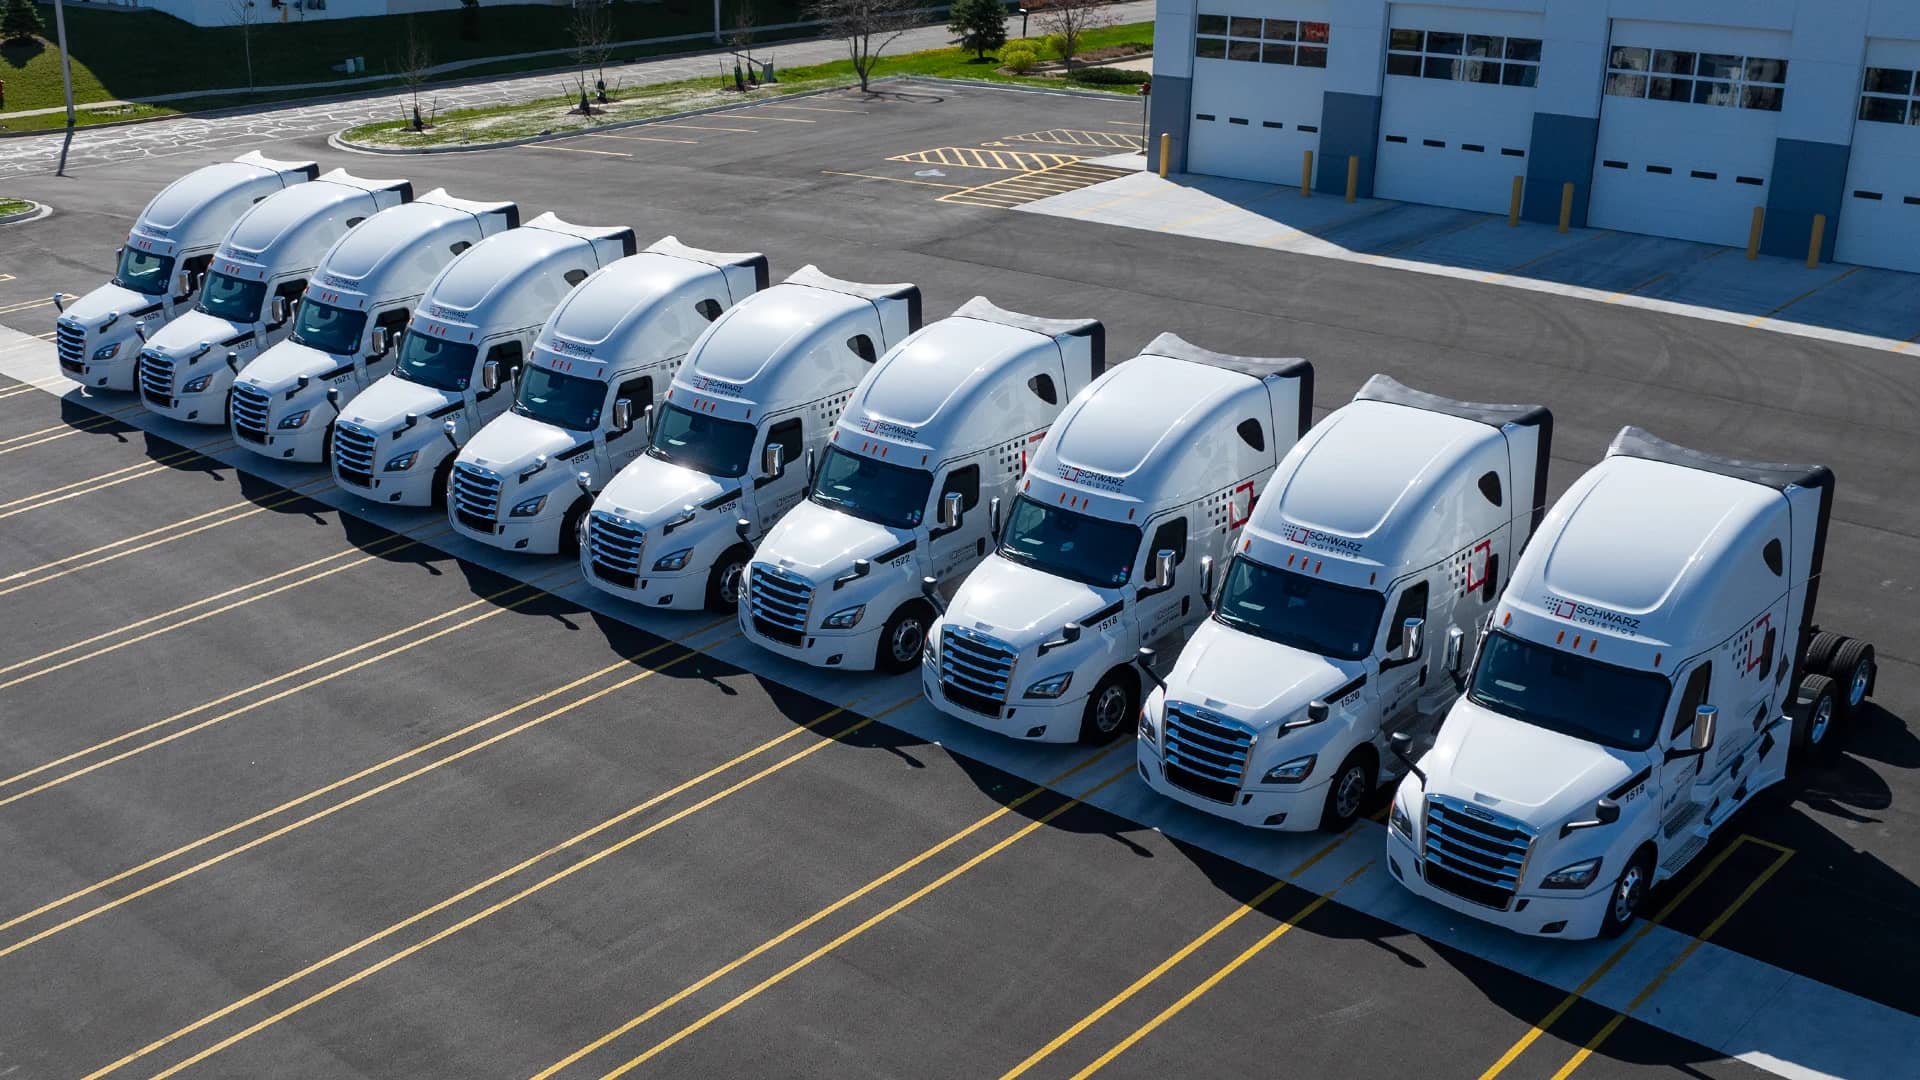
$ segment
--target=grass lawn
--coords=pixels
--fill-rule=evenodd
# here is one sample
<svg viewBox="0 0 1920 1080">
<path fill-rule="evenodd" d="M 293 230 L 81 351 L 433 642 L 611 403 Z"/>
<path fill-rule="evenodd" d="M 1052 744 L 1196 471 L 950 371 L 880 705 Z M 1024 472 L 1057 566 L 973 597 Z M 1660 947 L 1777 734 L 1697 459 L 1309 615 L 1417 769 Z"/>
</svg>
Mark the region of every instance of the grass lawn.
<svg viewBox="0 0 1920 1080">
<path fill-rule="evenodd" d="M 618 93 L 604 115 L 589 118 L 567 113 L 575 98 L 553 97 L 522 104 L 453 111 L 438 117 L 435 126 L 420 135 L 407 131 L 404 121 L 379 122 L 350 129 L 344 136 L 352 142 L 391 147 L 441 146 L 499 141 L 551 132 L 572 130 L 824 88 L 858 84 L 850 61 L 778 70 L 779 83 L 751 91 L 746 99 L 718 79 L 698 79 L 652 85 Z M 1128 95 L 1138 92 L 1135 85 L 1090 85 L 1044 77 L 1001 74 L 996 59 L 977 60 L 968 52 L 950 47 L 883 58 L 873 76 L 877 78 L 905 74 L 1057 87 L 1068 85 Z M 1082 50 L 1109 48 L 1152 48 L 1153 23 L 1136 23 L 1090 31 Z M 1031 42 L 1042 60 L 1057 59 L 1041 42 Z"/>
<path fill-rule="evenodd" d="M 221 89 L 247 85 L 241 28 L 199 28 L 153 11 L 107 11 L 70 8 L 66 13 L 76 103 L 96 102 L 202 89 Z M 389 17 L 263 23 L 252 28 L 253 83 L 263 85 L 346 79 L 330 67 L 349 57 L 363 57 L 368 76 L 396 72 L 401 66 L 406 19 Z M 462 38 L 459 10 L 425 12 L 410 16 L 418 39 L 429 44 L 434 63 L 571 46 L 568 6 L 482 7 L 477 41 Z M 2 111 L 58 107 L 63 101 L 57 49 L 50 40 L 29 46 L 0 48 L 0 79 L 6 83 Z M 655 3 L 626 1 L 613 5 L 615 40 L 669 36 L 711 29 L 713 8 L 706 0 L 665 0 Z M 757 21 L 768 24 L 797 20 L 802 0 L 752 0 Z M 196 99 L 98 118 L 81 112 L 81 123 L 218 106 Z M 485 74 L 553 67 L 565 57 L 486 66 Z M 63 126 L 64 116 L 8 122 L 7 130 Z M 40 9 L 50 36 L 54 21 L 50 5 Z"/>
<path fill-rule="evenodd" d="M 0 197 L 0 218 L 23 212 L 29 209 L 33 204 L 26 200 Z"/>
</svg>

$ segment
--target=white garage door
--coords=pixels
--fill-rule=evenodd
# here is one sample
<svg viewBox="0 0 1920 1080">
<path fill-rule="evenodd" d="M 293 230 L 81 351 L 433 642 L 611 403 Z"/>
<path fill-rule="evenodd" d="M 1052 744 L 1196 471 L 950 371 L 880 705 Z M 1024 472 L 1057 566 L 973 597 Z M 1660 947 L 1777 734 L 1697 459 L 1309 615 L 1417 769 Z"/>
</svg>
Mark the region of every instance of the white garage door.
<svg viewBox="0 0 1920 1080">
<path fill-rule="evenodd" d="M 1380 197 L 1495 212 L 1507 210 L 1514 176 L 1525 176 L 1541 50 L 1541 17 L 1533 14 L 1393 4 L 1383 94 L 1375 194 Z"/>
<path fill-rule="evenodd" d="M 1875 39 L 1868 42 L 1866 74 L 1854 131 L 1849 171 L 1836 233 L 1835 260 L 1918 272 L 1920 269 L 1920 165 L 1920 99 L 1920 42 Z"/>
<path fill-rule="evenodd" d="M 1588 218 L 1592 226 L 1731 245 L 1746 244 L 1754 207 L 1766 204 L 1780 108 L 1787 92 L 1788 35 L 1776 32 L 1622 20 L 1613 24 Z"/>
<path fill-rule="evenodd" d="M 1325 2 L 1283 5 L 1287 18 L 1237 15 L 1231 6 L 1202 1 L 1196 23 L 1195 58 L 1188 168 L 1191 172 L 1297 185 L 1301 181 L 1303 152 L 1318 149 L 1329 32 Z"/>
</svg>

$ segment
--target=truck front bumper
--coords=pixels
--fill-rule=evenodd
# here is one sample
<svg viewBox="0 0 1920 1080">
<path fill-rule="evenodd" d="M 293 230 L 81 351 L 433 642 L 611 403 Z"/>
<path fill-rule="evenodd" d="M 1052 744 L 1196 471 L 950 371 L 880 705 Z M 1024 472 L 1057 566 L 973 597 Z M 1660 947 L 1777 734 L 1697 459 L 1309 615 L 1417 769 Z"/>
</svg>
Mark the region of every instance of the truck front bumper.
<svg viewBox="0 0 1920 1080">
<path fill-rule="evenodd" d="M 1520 891 L 1504 910 L 1473 902 L 1431 884 L 1424 877 L 1424 865 L 1412 844 L 1392 829 L 1387 830 L 1388 868 L 1394 879 L 1417 895 L 1460 914 L 1524 935 L 1562 939 L 1589 939 L 1599 935 L 1615 876 L 1605 876 L 1587 893 L 1534 892 Z"/>
<path fill-rule="evenodd" d="M 1220 802 L 1191 792 L 1168 781 L 1157 746 L 1136 737 L 1136 752 L 1138 769 L 1143 779 L 1154 792 L 1188 807 L 1250 827 L 1279 831 L 1311 831 L 1319 827 L 1325 809 L 1327 777 L 1302 787 L 1279 790 L 1270 788 L 1242 789 L 1236 792 L 1232 803 Z"/>
<path fill-rule="evenodd" d="M 953 718 L 1013 739 L 1052 743 L 1072 743 L 1078 741 L 1086 703 L 1085 695 L 1055 700 L 1021 700 L 1002 704 L 995 715 L 988 715 L 957 704 L 945 697 L 935 668 L 923 662 L 920 669 L 924 696 L 936 709 Z"/>
<path fill-rule="evenodd" d="M 460 535 L 502 550 L 535 554 L 557 555 L 564 514 L 550 514 L 527 518 L 513 518 L 493 522 L 490 530 L 484 531 L 476 528 L 450 508 L 448 517 L 453 530 Z"/>
<path fill-rule="evenodd" d="M 395 472 L 379 471 L 377 463 L 369 485 L 360 483 L 357 478 L 351 479 L 342 476 L 336 460 L 332 472 L 335 483 L 341 490 L 376 503 L 417 507 L 428 507 L 434 502 L 433 481 L 438 461 L 417 462 L 411 469 Z"/>
<path fill-rule="evenodd" d="M 583 578 L 593 587 L 632 603 L 650 608 L 678 611 L 696 611 L 705 609 L 707 582 L 712 568 L 705 566 L 692 566 L 684 571 L 641 574 L 631 587 L 603 578 L 593 567 L 590 553 L 583 550 L 580 561 Z"/>
<path fill-rule="evenodd" d="M 769 638 L 754 627 L 749 604 L 743 602 L 740 606 L 738 620 L 743 636 L 755 644 L 775 654 L 817 667 L 861 671 L 874 671 L 877 648 L 883 627 L 879 621 L 869 626 L 865 620 L 852 631 L 823 631 L 810 629 L 797 646 Z"/>
<path fill-rule="evenodd" d="M 136 388 L 137 348 L 131 349 L 123 346 L 121 353 L 112 359 L 97 362 L 60 360 L 59 364 L 62 374 L 88 388 L 130 392 Z"/>
<path fill-rule="evenodd" d="M 236 445 L 267 458 L 317 464 L 325 460 L 331 430 L 328 424 L 318 422 L 310 416 L 308 422 L 300 428 L 285 430 L 271 427 L 264 440 L 258 441 L 234 431 Z"/>
<path fill-rule="evenodd" d="M 160 397 L 145 391 L 141 392 L 141 399 L 148 411 L 175 421 L 211 426 L 222 426 L 228 423 L 226 401 L 230 388 L 216 384 L 198 393 Z"/>
</svg>

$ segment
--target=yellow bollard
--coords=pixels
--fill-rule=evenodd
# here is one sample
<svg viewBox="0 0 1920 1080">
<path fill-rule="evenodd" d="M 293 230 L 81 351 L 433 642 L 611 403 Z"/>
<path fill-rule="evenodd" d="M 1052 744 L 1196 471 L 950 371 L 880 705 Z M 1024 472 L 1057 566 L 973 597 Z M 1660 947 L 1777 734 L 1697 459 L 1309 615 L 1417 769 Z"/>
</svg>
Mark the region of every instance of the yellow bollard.
<svg viewBox="0 0 1920 1080">
<path fill-rule="evenodd" d="M 1314 152 L 1308 149 L 1303 154 L 1301 193 L 1302 198 L 1310 197 L 1312 188 L 1312 176 Z"/>
<path fill-rule="evenodd" d="M 1746 250 L 1746 259 L 1750 261 L 1757 260 L 1763 233 L 1765 213 L 1765 206 L 1756 206 L 1753 211 L 1748 242 Z"/>
<path fill-rule="evenodd" d="M 1357 194 L 1360 161 L 1357 155 L 1350 155 L 1348 159 L 1347 182 L 1345 201 L 1350 204 L 1356 202 Z"/>
<path fill-rule="evenodd" d="M 1162 178 L 1167 177 L 1169 169 L 1171 137 L 1170 133 L 1163 132 L 1160 137 L 1160 146 L 1158 168 L 1158 175 Z"/>
<path fill-rule="evenodd" d="M 1826 215 L 1817 212 L 1814 216 L 1806 264 L 1807 268 L 1817 268 L 1820 262 L 1822 244 L 1826 223 Z"/>
<path fill-rule="evenodd" d="M 1575 184 L 1570 181 L 1563 185 L 1557 232 L 1565 235 L 1569 230 L 1575 191 Z"/>
<path fill-rule="evenodd" d="M 1516 227 L 1520 221 L 1524 183 L 1524 176 L 1516 175 L 1512 180 L 1509 209 L 1507 219 L 1508 227 Z"/>
</svg>

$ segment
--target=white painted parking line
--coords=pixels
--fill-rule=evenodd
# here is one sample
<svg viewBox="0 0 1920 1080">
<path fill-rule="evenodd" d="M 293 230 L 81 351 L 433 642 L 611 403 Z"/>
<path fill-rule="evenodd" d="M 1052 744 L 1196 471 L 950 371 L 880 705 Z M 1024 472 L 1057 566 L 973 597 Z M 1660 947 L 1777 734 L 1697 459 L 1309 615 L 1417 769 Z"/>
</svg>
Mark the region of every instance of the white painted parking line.
<svg viewBox="0 0 1920 1080">
<path fill-rule="evenodd" d="M 520 149 L 554 150 L 598 155 L 603 156 L 616 156 L 630 158 L 632 154 L 621 152 L 614 152 L 564 146 L 553 144 L 536 144 L 524 144 Z"/>
<path fill-rule="evenodd" d="M 630 141 L 641 141 L 690 145 L 697 145 L 700 140 L 686 139 L 679 139 L 606 133 L 589 132 L 585 134 L 589 137 Z"/>
</svg>

